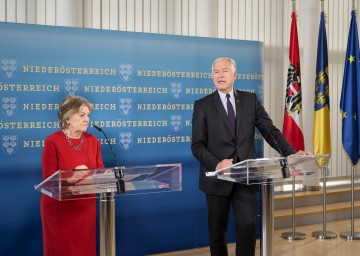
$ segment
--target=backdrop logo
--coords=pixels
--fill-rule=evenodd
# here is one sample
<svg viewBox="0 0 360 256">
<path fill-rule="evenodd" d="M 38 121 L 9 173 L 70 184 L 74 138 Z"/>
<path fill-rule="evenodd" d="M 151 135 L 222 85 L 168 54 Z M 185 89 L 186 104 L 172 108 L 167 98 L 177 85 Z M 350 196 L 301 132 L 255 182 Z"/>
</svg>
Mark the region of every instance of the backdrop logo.
<svg viewBox="0 0 360 256">
<path fill-rule="evenodd" d="M 132 64 L 120 64 L 119 67 L 119 71 L 120 77 L 124 82 L 125 80 L 125 82 L 130 80 L 132 76 L 133 72 L 133 68 Z"/>
<path fill-rule="evenodd" d="M 2 151 L 6 154 L 10 155 L 15 153 L 17 151 L 18 147 L 18 136 L 16 135 L 2 135 Z"/>
<path fill-rule="evenodd" d="M 1 69 L 2 75 L 6 78 L 12 78 L 16 76 L 17 72 L 17 60 L 15 59 L 8 59 L 2 58 L 1 61 Z"/>
<path fill-rule="evenodd" d="M 119 134 L 119 143 L 122 149 L 127 150 L 131 148 L 133 144 L 133 136 L 132 132 L 122 132 L 120 133 Z"/>
<path fill-rule="evenodd" d="M 2 97 L 1 100 L 1 108 L 3 113 L 8 116 L 12 116 L 15 115 L 18 109 L 17 102 L 17 98 L 15 97 Z"/>
<path fill-rule="evenodd" d="M 170 118 L 170 123 L 171 129 L 175 132 L 177 132 L 181 130 L 182 128 L 182 116 L 180 115 L 171 115 Z"/>
<path fill-rule="evenodd" d="M 79 80 L 77 79 L 65 79 L 64 81 L 65 91 L 67 95 L 76 95 L 79 89 Z"/>
<path fill-rule="evenodd" d="M 119 109 L 122 115 L 126 116 L 130 114 L 132 111 L 132 98 L 120 98 L 119 101 Z"/>
<path fill-rule="evenodd" d="M 179 99 L 181 97 L 182 91 L 182 84 L 179 82 L 172 82 L 170 85 L 170 90 L 171 94 L 174 99 Z"/>
</svg>

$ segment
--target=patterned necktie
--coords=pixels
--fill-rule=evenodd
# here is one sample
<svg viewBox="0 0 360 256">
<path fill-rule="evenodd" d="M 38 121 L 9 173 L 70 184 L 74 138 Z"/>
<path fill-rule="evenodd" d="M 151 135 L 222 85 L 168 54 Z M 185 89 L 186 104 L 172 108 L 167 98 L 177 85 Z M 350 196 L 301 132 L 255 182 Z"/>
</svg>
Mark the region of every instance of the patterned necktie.
<svg viewBox="0 0 360 256">
<path fill-rule="evenodd" d="M 229 101 L 230 95 L 228 94 L 226 94 L 227 100 L 227 104 L 228 116 L 234 132 L 235 132 L 236 128 L 236 120 L 235 113 L 233 107 L 233 106 L 230 100 Z"/>
</svg>

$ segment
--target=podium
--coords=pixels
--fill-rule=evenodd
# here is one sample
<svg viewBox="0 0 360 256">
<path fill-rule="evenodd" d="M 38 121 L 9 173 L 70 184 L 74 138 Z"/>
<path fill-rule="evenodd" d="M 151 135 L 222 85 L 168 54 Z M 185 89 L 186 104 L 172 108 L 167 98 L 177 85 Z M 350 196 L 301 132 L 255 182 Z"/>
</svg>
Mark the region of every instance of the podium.
<svg viewBox="0 0 360 256">
<path fill-rule="evenodd" d="M 115 195 L 131 195 L 181 191 L 182 187 L 182 165 L 178 163 L 173 164 L 165 164 L 141 166 L 120 167 L 82 170 L 78 169 L 74 170 L 59 170 L 36 186 L 35 184 L 35 190 L 40 192 L 59 201 L 74 200 L 80 200 L 90 198 L 99 198 L 99 255 L 104 256 L 116 256 L 115 237 Z"/>
<path fill-rule="evenodd" d="M 251 184 L 261 184 L 262 212 L 261 256 L 273 256 L 273 250 L 274 214 L 274 184 L 295 176 L 303 176 L 306 171 L 315 171 L 319 170 L 323 167 L 328 165 L 330 156 L 328 155 L 293 155 L 286 157 L 250 159 L 235 164 L 229 167 L 218 170 L 214 172 L 207 172 L 205 176 L 223 180 L 250 185 Z"/>
</svg>

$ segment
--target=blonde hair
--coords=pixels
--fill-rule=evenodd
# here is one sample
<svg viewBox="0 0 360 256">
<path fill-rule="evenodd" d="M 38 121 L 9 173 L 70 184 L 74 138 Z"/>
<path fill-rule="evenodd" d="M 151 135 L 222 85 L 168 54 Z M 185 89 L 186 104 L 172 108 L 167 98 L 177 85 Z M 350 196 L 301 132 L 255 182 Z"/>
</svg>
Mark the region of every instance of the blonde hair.
<svg viewBox="0 0 360 256">
<path fill-rule="evenodd" d="M 58 113 L 58 119 L 61 127 L 64 129 L 68 128 L 68 123 L 66 122 L 68 118 L 72 116 L 79 111 L 79 109 L 83 106 L 87 106 L 92 113 L 93 109 L 93 106 L 89 101 L 84 98 L 80 96 L 76 96 L 70 95 L 63 99 L 60 105 Z"/>
</svg>

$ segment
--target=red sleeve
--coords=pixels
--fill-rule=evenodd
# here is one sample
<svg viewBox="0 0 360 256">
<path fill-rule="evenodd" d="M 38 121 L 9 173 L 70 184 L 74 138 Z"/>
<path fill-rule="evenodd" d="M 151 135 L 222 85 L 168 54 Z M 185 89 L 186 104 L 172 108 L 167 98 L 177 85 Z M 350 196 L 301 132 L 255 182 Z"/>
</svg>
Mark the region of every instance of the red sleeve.
<svg viewBox="0 0 360 256">
<path fill-rule="evenodd" d="M 97 141 L 97 153 L 98 151 L 97 156 L 97 168 L 104 168 L 104 164 L 102 159 L 101 148 L 100 143 L 101 142 Z"/>
<path fill-rule="evenodd" d="M 57 149 L 53 141 L 47 138 L 45 141 L 44 147 L 42 155 L 42 169 L 43 179 L 45 179 L 57 171 L 58 167 Z"/>
</svg>

